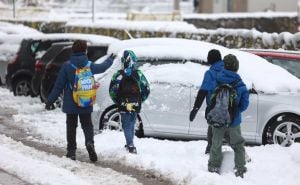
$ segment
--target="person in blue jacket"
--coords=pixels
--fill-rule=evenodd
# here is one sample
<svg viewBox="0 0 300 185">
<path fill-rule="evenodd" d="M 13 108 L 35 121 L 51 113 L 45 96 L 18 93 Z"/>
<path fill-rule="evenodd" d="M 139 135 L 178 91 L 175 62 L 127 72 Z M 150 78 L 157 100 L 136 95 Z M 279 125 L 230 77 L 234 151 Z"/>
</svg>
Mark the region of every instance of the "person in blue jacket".
<svg viewBox="0 0 300 185">
<path fill-rule="evenodd" d="M 212 127 L 212 133 L 213 137 L 212 139 L 212 143 L 208 165 L 208 171 L 213 172 L 218 172 L 221 165 L 222 159 L 222 147 L 223 139 L 225 132 L 228 132 L 230 140 L 229 143 L 234 151 L 235 155 L 234 159 L 235 163 L 235 175 L 242 177 L 247 170 L 245 166 L 246 163 L 245 158 L 245 150 L 244 145 L 245 141 L 241 134 L 241 129 L 240 125 L 242 120 L 241 119 L 241 113 L 246 110 L 249 104 L 249 92 L 241 78 L 237 72 L 239 68 L 239 61 L 234 55 L 230 54 L 224 57 L 224 70 L 219 73 L 218 74 L 216 79 L 219 84 L 235 84 L 234 87 L 237 93 L 236 100 L 235 98 L 236 105 L 236 109 L 234 117 L 232 122 L 229 126 L 221 127 Z"/>
<path fill-rule="evenodd" d="M 97 161 L 97 155 L 94 146 L 94 138 L 93 127 L 91 119 L 91 114 L 93 110 L 93 106 L 84 107 L 80 107 L 74 102 L 73 97 L 73 93 L 72 86 L 74 83 L 75 73 L 75 69 L 72 64 L 78 68 L 82 68 L 86 66 L 88 62 L 87 51 L 87 42 L 82 40 L 75 40 L 72 46 L 72 51 L 73 53 L 68 61 L 64 63 L 60 70 L 54 86 L 51 92 L 48 97 L 45 108 L 48 110 L 52 109 L 54 103 L 59 96 L 63 93 L 63 112 L 66 113 L 66 124 L 67 146 L 67 152 L 66 157 L 67 157 L 75 161 L 76 157 L 76 151 L 77 147 L 76 142 L 76 130 L 78 122 L 78 116 L 84 133 L 85 138 L 85 142 L 86 148 L 88 152 L 90 160 L 94 162 Z M 93 74 L 103 73 L 111 66 L 113 61 L 112 57 L 109 57 L 107 60 L 100 64 L 91 63 L 90 68 Z"/>
<path fill-rule="evenodd" d="M 205 98 L 206 98 L 206 102 L 208 105 L 210 97 L 214 89 L 216 88 L 217 84 L 216 80 L 217 74 L 223 70 L 224 69 L 224 65 L 223 60 L 222 60 L 220 51 L 215 49 L 213 49 L 208 52 L 207 61 L 211 66 L 210 66 L 209 70 L 206 71 L 204 76 L 203 81 L 198 92 L 192 111 L 190 113 L 190 121 L 193 121 Z M 212 127 L 208 125 L 207 138 L 207 142 L 208 140 L 207 146 L 205 150 L 205 154 L 209 154 L 212 142 Z"/>
</svg>

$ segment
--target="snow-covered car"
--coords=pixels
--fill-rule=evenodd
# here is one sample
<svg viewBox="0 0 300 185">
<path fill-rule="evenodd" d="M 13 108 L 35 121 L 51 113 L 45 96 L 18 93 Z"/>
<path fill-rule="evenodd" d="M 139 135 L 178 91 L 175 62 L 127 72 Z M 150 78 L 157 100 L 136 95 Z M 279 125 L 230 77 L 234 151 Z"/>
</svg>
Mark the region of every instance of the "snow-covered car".
<svg viewBox="0 0 300 185">
<path fill-rule="evenodd" d="M 26 96 L 30 95 L 33 96 L 37 96 L 39 92 L 33 93 L 31 85 L 31 81 L 34 74 L 35 70 L 36 59 L 41 58 L 51 46 L 52 44 L 62 42 L 72 42 L 79 39 L 87 41 L 91 45 L 95 45 L 99 46 L 108 47 L 112 43 L 119 40 L 112 37 L 90 34 L 68 33 L 56 33 L 54 34 L 32 35 L 27 35 L 22 41 L 19 49 L 14 59 L 9 62 L 7 66 L 6 81 L 7 87 L 17 96 Z M 56 55 L 52 56 L 55 57 Z"/>
<path fill-rule="evenodd" d="M 262 49 L 242 49 L 242 51 L 244 51 L 252 53 L 266 59 L 268 61 L 273 64 L 280 66 L 285 69 L 292 74 L 299 78 L 300 78 L 300 53 L 297 51 L 282 50 Z"/>
<path fill-rule="evenodd" d="M 136 127 L 136 134 L 138 137 L 149 136 L 165 138 L 188 139 L 205 139 L 207 131 L 207 123 L 204 117 L 204 112 L 206 105 L 203 104 L 197 116 L 193 122 L 189 122 L 189 114 L 205 72 L 208 68 L 206 61 L 208 51 L 212 49 L 219 49 L 223 57 L 230 53 L 236 55 L 240 62 L 240 68 L 238 72 L 249 89 L 250 95 L 250 104 L 247 110 L 242 115 L 242 134 L 248 143 L 263 144 L 271 144 L 276 143 L 284 146 L 288 146 L 295 142 L 300 142 L 300 80 L 285 70 L 268 62 L 264 59 L 253 54 L 237 50 L 233 50 L 217 45 L 204 42 L 181 39 L 159 38 L 152 38 L 150 39 L 138 39 L 122 41 L 119 43 L 113 44 L 109 47 L 108 55 L 101 58 L 96 62 L 102 62 L 112 53 L 117 55 L 112 66 L 105 73 L 95 76 L 100 84 L 100 88 L 97 92 L 97 103 L 93 115 L 93 122 L 96 129 L 106 129 L 121 130 L 120 117 L 116 107 L 110 98 L 109 93 L 109 86 L 112 76 L 121 66 L 120 58 L 124 49 L 129 49 L 134 51 L 138 57 L 138 65 L 145 75 L 149 82 L 151 91 L 147 101 L 143 104 L 141 113 L 138 116 Z"/>
</svg>

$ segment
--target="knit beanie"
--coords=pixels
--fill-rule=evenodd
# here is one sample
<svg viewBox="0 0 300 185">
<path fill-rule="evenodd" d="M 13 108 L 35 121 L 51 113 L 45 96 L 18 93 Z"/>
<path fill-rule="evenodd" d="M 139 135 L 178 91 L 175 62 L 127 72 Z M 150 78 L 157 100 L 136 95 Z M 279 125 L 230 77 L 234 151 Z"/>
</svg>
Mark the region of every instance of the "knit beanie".
<svg viewBox="0 0 300 185">
<path fill-rule="evenodd" d="M 218 61 L 222 60 L 220 51 L 215 49 L 213 49 L 208 52 L 207 61 L 209 64 L 212 64 Z"/>
<path fill-rule="evenodd" d="M 239 68 L 239 62 L 235 55 L 229 54 L 225 56 L 224 59 L 224 68 L 231 71 L 237 72 Z"/>
</svg>

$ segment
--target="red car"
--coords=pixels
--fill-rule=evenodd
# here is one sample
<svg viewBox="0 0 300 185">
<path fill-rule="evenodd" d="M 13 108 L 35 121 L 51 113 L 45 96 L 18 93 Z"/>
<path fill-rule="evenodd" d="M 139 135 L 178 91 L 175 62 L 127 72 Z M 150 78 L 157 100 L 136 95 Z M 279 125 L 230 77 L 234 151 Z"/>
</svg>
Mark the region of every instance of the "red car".
<svg viewBox="0 0 300 185">
<path fill-rule="evenodd" d="M 300 52 L 295 51 L 281 50 L 277 50 L 257 49 L 242 49 L 242 51 L 244 51 L 249 52 L 264 58 L 270 62 L 274 64 L 282 67 L 292 74 L 299 78 L 300 78 Z"/>
</svg>

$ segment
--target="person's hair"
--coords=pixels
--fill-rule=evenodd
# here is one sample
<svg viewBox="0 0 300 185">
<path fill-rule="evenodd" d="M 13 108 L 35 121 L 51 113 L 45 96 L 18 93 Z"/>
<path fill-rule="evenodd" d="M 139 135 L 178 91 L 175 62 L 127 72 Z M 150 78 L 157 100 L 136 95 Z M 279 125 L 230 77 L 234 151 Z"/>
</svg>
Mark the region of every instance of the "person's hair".
<svg viewBox="0 0 300 185">
<path fill-rule="evenodd" d="M 86 52 L 87 48 L 87 42 L 83 40 L 75 40 L 72 46 L 72 51 L 73 53 Z"/>
<path fill-rule="evenodd" d="M 222 60 L 220 51 L 216 49 L 213 49 L 208 52 L 207 61 L 209 64 L 212 64 L 218 61 Z"/>
</svg>

